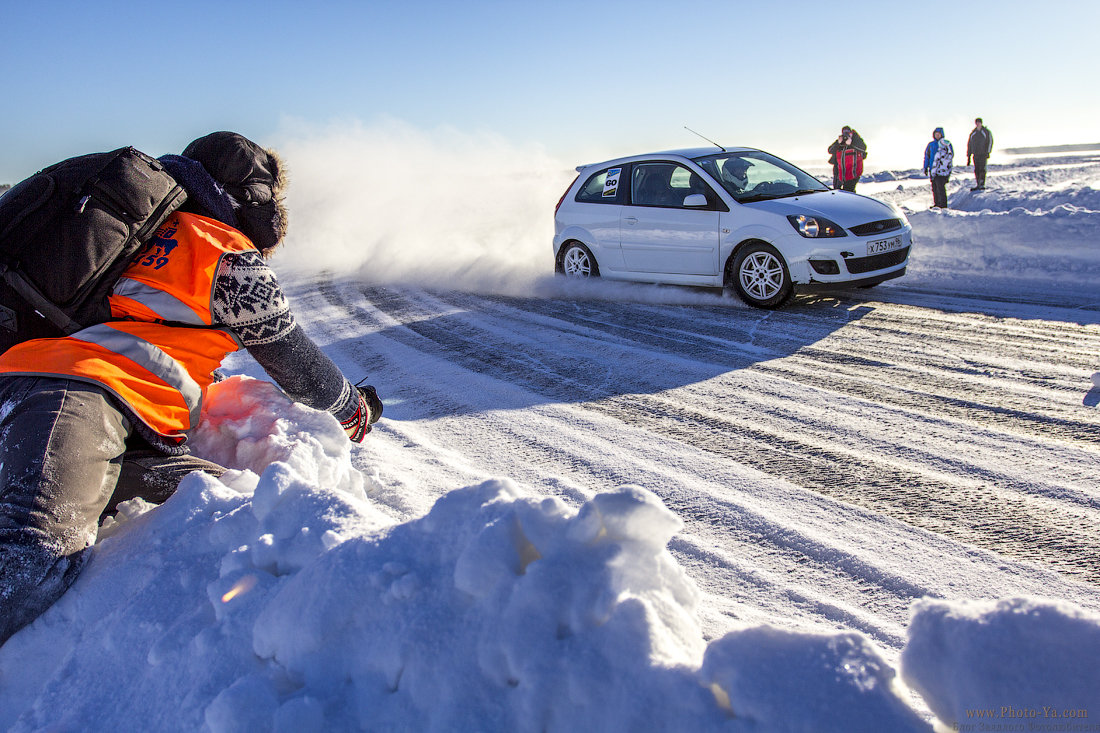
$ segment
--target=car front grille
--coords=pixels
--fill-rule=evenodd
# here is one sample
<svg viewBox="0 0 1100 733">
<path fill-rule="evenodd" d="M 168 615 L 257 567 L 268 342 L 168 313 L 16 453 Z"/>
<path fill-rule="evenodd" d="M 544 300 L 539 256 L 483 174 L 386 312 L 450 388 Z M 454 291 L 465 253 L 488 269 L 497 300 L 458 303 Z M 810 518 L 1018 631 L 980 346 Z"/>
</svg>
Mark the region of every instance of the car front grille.
<svg viewBox="0 0 1100 733">
<path fill-rule="evenodd" d="M 858 236 L 870 236 L 893 231 L 902 227 L 901 219 L 892 218 L 872 222 L 851 227 L 849 231 Z"/>
<path fill-rule="evenodd" d="M 855 274 L 869 272 L 882 269 L 903 263 L 907 259 L 910 247 L 904 248 L 886 253 L 859 258 L 851 258 L 844 260 L 849 273 Z"/>
</svg>

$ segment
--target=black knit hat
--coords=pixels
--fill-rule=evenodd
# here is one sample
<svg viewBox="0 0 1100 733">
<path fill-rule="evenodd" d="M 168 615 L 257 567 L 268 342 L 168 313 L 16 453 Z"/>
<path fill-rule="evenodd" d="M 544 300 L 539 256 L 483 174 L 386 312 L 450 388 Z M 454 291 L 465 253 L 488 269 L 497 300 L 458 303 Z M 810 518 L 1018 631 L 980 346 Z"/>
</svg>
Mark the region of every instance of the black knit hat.
<svg viewBox="0 0 1100 733">
<path fill-rule="evenodd" d="M 214 179 L 233 197 L 240 229 L 266 257 L 270 255 L 282 241 L 286 231 L 287 213 L 283 204 L 285 176 L 281 162 L 275 152 L 263 148 L 241 135 L 231 132 L 222 131 L 209 134 L 190 143 L 183 151 L 182 156 L 199 162 Z"/>
</svg>

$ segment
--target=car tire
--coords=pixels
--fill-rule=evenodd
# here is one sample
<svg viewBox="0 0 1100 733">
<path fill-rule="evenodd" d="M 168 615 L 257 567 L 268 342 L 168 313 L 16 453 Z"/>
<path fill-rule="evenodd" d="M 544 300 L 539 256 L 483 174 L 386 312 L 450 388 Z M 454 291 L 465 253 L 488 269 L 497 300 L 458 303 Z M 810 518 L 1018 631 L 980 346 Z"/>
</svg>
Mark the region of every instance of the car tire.
<svg viewBox="0 0 1100 733">
<path fill-rule="evenodd" d="M 754 242 L 744 246 L 736 253 L 728 278 L 727 287 L 731 287 L 745 303 L 758 308 L 773 309 L 781 307 L 793 295 L 793 286 L 785 260 L 775 248 L 763 242 Z"/>
<path fill-rule="evenodd" d="M 560 259 L 560 271 L 568 277 L 584 278 L 593 277 L 599 277 L 599 267 L 590 250 L 584 245 L 578 242 L 570 242 L 565 247 Z"/>
</svg>

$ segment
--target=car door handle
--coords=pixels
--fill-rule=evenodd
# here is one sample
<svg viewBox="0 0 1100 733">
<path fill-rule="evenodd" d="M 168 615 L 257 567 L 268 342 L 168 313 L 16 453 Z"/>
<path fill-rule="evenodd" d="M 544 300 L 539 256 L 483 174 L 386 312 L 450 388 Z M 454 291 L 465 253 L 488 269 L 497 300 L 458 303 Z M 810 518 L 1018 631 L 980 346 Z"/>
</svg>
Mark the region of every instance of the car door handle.
<svg viewBox="0 0 1100 733">
<path fill-rule="evenodd" d="M 637 223 L 638 219 L 635 217 L 624 217 L 623 221 L 628 224 L 632 225 Z"/>
</svg>

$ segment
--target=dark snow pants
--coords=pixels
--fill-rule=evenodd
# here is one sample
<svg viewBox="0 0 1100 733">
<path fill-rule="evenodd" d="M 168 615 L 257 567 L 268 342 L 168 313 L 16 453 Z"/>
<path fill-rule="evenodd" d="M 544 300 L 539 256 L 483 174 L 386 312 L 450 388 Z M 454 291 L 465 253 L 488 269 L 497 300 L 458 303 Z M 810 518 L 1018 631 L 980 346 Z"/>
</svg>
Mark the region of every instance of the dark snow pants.
<svg viewBox="0 0 1100 733">
<path fill-rule="evenodd" d="M 976 187 L 981 188 L 985 188 L 987 163 L 988 156 L 982 155 L 974 155 L 973 158 L 975 179 Z"/>
<path fill-rule="evenodd" d="M 217 477 L 226 469 L 192 456 L 169 456 L 154 450 L 137 437 L 130 419 L 105 390 L 88 383 L 59 378 L 0 377 L 0 644 L 51 606 L 75 580 L 88 556 L 87 548 L 94 543 L 100 520 L 120 502 L 137 496 L 158 504 L 172 494 L 181 479 L 193 470 L 204 470 Z"/>
<path fill-rule="evenodd" d="M 931 179 L 931 184 L 933 196 L 933 206 L 941 208 L 948 208 L 948 200 L 946 188 L 949 176 L 935 175 Z"/>
</svg>

